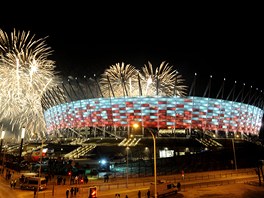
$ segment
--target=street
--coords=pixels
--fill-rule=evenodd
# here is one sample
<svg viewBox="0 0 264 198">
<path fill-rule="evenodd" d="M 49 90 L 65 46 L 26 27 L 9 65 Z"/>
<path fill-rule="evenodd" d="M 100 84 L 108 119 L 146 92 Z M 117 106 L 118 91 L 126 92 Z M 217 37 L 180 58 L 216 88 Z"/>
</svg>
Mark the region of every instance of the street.
<svg viewBox="0 0 264 198">
<path fill-rule="evenodd" d="M 201 197 L 205 198 L 208 197 L 221 197 L 221 198 L 230 197 L 230 192 L 234 194 L 231 198 L 240 197 L 245 194 L 252 192 L 264 193 L 263 186 L 259 187 L 258 185 L 248 185 L 249 181 L 253 181 L 256 183 L 258 180 L 253 171 L 247 170 L 240 170 L 236 171 L 232 170 L 227 170 L 225 171 L 218 171 L 194 173 L 185 173 L 185 179 L 181 181 L 182 185 L 182 190 L 176 195 L 166 196 L 169 197 L 177 197 L 194 198 Z M 89 186 L 97 186 L 97 198 L 114 198 L 116 193 L 120 194 L 120 198 L 125 198 L 126 194 L 130 198 L 138 198 L 137 194 L 140 189 L 141 193 L 141 197 L 143 198 L 147 197 L 146 193 L 149 187 L 149 183 L 143 181 L 147 178 L 129 178 L 129 184 L 127 189 L 126 186 L 126 178 L 110 178 L 109 182 L 104 182 L 104 179 L 89 178 L 89 183 L 85 184 L 69 185 L 69 182 L 64 185 L 58 185 L 50 181 L 46 190 L 38 192 L 35 198 L 66 198 L 66 190 L 76 186 L 79 190 L 77 193 L 69 194 L 69 198 L 88 198 Z M 0 176 L 0 197 L 3 198 L 8 194 L 11 198 L 34 198 L 34 192 L 29 190 L 21 190 L 18 185 L 16 189 L 11 189 L 9 183 L 4 177 Z M 170 175 L 166 176 L 159 176 L 159 179 L 166 179 L 176 178 L 180 179 L 180 174 L 175 176 Z M 241 196 L 236 195 L 237 193 Z"/>
</svg>

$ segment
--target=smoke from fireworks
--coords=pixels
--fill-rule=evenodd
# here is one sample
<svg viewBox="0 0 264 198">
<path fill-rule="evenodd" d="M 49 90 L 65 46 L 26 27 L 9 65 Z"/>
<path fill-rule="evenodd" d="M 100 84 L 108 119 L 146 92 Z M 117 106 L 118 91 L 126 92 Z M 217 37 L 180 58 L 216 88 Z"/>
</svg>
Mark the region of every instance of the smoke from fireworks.
<svg viewBox="0 0 264 198">
<path fill-rule="evenodd" d="M 0 120 L 3 126 L 7 119 L 14 129 L 14 126 L 18 126 L 19 129 L 25 127 L 27 131 L 27 136 L 32 137 L 35 133 L 39 136 L 43 136 L 45 132 L 45 124 L 41 102 L 41 98 L 46 91 L 51 89 L 58 84 L 58 77 L 55 76 L 54 67 L 55 69 L 55 62 L 48 59 L 52 52 L 51 48 L 46 45 L 45 40 L 47 38 L 43 38 L 36 40 L 35 35 L 31 36 L 29 30 L 28 32 L 22 31 L 22 32 L 14 30 L 9 38 L 7 33 L 0 29 L 0 110 Z"/>
</svg>

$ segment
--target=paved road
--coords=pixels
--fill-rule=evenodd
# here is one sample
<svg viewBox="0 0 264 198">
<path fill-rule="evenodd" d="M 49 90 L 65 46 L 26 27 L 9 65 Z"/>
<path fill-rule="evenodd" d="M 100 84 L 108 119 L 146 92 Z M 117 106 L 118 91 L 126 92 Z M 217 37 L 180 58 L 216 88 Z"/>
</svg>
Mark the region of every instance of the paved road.
<svg viewBox="0 0 264 198">
<path fill-rule="evenodd" d="M 54 181 L 49 181 L 47 190 L 41 191 L 37 193 L 37 198 L 66 198 L 66 189 L 70 189 L 72 187 L 78 187 L 80 191 L 71 197 L 76 198 L 88 198 L 88 191 L 90 186 L 97 186 L 98 191 L 97 198 L 114 198 L 116 193 L 121 194 L 120 198 L 125 198 L 125 194 L 130 198 L 137 198 L 137 194 L 140 189 L 142 194 L 142 198 L 145 198 L 146 192 L 149 187 L 150 181 L 153 181 L 153 178 L 129 178 L 128 188 L 126 185 L 126 179 L 119 179 L 110 178 L 109 182 L 105 183 L 103 179 L 93 178 L 89 178 L 88 184 L 83 184 L 75 186 L 69 185 L 69 181 L 67 180 L 65 185 L 56 185 Z M 242 172 L 245 170 L 232 171 L 231 169 L 226 171 L 218 171 L 199 173 L 186 174 L 184 180 L 181 180 L 182 188 L 182 194 L 180 191 L 176 197 L 187 197 L 183 194 L 190 189 L 192 189 L 195 187 L 205 187 L 235 183 L 253 180 L 257 180 L 257 177 L 253 170 L 249 171 L 249 174 L 237 174 L 241 171 Z M 19 187 L 15 189 L 11 189 L 8 182 L 4 177 L 0 177 L 1 186 L 0 191 L 1 198 L 5 198 L 7 193 L 9 194 L 11 198 L 34 198 L 34 192 L 32 191 L 19 189 Z M 158 179 L 162 179 L 172 181 L 175 183 L 181 179 L 181 175 L 172 175 L 168 176 L 158 176 Z"/>
<path fill-rule="evenodd" d="M 17 198 L 15 190 L 11 189 L 8 183 L 5 181 L 4 180 L 1 176 L 0 178 L 0 198 L 6 198 L 4 197 L 9 198 L 7 197 L 13 198 Z"/>
</svg>

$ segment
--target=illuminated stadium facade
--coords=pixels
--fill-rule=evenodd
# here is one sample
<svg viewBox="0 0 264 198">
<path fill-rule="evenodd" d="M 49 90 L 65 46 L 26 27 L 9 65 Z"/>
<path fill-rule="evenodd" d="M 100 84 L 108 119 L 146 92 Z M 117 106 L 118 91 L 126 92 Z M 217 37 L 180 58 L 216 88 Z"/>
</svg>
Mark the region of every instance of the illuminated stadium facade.
<svg viewBox="0 0 264 198">
<path fill-rule="evenodd" d="M 238 100 L 239 96 L 243 95 L 240 90 L 236 98 L 234 97 L 235 89 L 231 90 L 227 98 L 223 100 L 222 87 L 217 95 L 222 95 L 221 99 L 207 96 L 191 96 L 191 90 L 188 97 L 184 95 L 185 87 L 180 85 L 179 81 L 173 79 L 171 88 L 167 89 L 167 93 L 162 92 L 162 87 L 169 88 L 170 82 L 164 85 L 161 81 L 152 83 L 151 95 L 147 95 L 147 90 L 150 86 L 149 80 L 149 76 L 153 76 L 153 79 L 159 79 L 152 75 L 145 75 L 145 86 L 143 77 L 136 76 L 137 80 L 113 80 L 108 77 L 109 71 L 108 72 L 105 85 L 105 90 L 102 84 L 102 80 L 98 82 L 95 80 L 87 82 L 89 87 L 85 90 L 85 85 L 75 79 L 75 87 L 69 80 L 68 89 L 64 83 L 64 92 L 68 94 L 68 98 L 71 98 L 69 94 L 71 90 L 75 96 L 82 94 L 87 99 L 82 98 L 78 99 L 76 98 L 71 101 L 59 102 L 56 105 L 50 104 L 44 113 L 48 133 L 71 131 L 79 132 L 84 131 L 91 137 L 103 137 L 107 136 L 120 137 L 126 137 L 131 133 L 139 135 L 143 137 L 149 134 L 143 129 L 150 128 L 157 131 L 161 135 L 165 133 L 169 136 L 173 136 L 178 133 L 190 133 L 192 131 L 200 131 L 208 133 L 216 137 L 221 133 L 227 134 L 231 132 L 235 135 L 258 135 L 262 123 L 263 111 L 263 107 L 262 98 L 253 94 L 247 94 Z M 142 127 L 136 133 L 132 127 L 136 123 Z M 194 89 L 195 79 L 190 90 Z M 208 83 L 206 91 L 212 86 Z M 137 92 L 138 97 L 133 95 L 133 93 Z M 177 74 L 175 78 L 181 79 Z M 115 82 L 119 87 L 114 87 Z M 124 68 L 118 66 L 124 72 Z M 229 99 L 232 94 L 232 100 Z M 129 82 L 128 86 L 125 82 Z"/>
<path fill-rule="evenodd" d="M 210 98 L 194 97 L 128 97 L 126 98 L 102 98 L 82 100 L 55 106 L 45 112 L 48 131 L 71 128 L 78 129 L 89 127 L 100 128 L 106 129 L 112 127 L 115 129 L 119 127 L 128 128 L 132 126 L 135 122 L 146 128 L 169 129 L 173 132 L 173 129 L 195 129 L 232 132 L 258 134 L 261 124 L 263 112 L 260 108 L 242 103 Z"/>
</svg>

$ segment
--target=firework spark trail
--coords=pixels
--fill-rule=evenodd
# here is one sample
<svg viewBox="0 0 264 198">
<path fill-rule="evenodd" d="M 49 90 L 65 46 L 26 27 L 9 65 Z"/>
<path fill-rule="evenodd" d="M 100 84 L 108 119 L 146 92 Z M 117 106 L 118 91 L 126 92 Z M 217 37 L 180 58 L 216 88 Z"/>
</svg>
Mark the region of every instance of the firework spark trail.
<svg viewBox="0 0 264 198">
<path fill-rule="evenodd" d="M 106 69 L 104 73 L 102 75 L 100 79 L 100 85 L 104 96 L 108 97 L 111 95 L 110 92 L 110 86 L 108 80 L 108 78 L 110 82 L 113 90 L 115 94 L 115 97 L 121 97 L 126 96 L 129 94 L 128 93 L 132 93 L 133 95 L 133 90 L 132 90 L 136 81 L 136 77 L 137 73 L 135 67 L 129 64 L 125 64 L 124 62 L 120 63 L 116 63 L 115 65 L 111 65 L 110 68 Z M 126 91 L 130 90 L 127 92 Z"/>
<path fill-rule="evenodd" d="M 35 35 L 31 36 L 29 30 L 28 32 L 22 31 L 22 32 L 14 30 L 9 38 L 7 33 L 0 29 L 0 107 L 0 118 L 1 122 L 4 120 L 9 120 L 13 128 L 16 124 L 19 128 L 26 127 L 28 137 L 32 137 L 33 135 L 42 136 L 46 130 L 42 106 L 41 103 L 41 98 L 46 91 L 51 89 L 59 84 L 59 79 L 54 71 L 55 67 L 55 62 L 48 59 L 48 56 L 52 54 L 51 48 L 46 45 L 45 41 L 46 37 L 38 40 L 34 39 Z"/>
<path fill-rule="evenodd" d="M 164 60 L 158 67 L 154 68 L 150 62 L 142 68 L 142 72 L 136 70 L 135 67 L 129 64 L 117 63 L 109 68 L 105 70 L 101 77 L 100 82 L 101 88 L 103 91 L 105 97 L 110 97 L 110 82 L 112 89 L 114 92 L 115 97 L 122 97 L 126 96 L 125 90 L 129 90 L 129 96 L 139 96 L 139 89 L 143 90 L 142 95 L 145 96 L 153 96 L 157 95 L 170 96 L 174 95 L 181 96 L 185 96 L 186 92 L 187 86 L 184 85 L 184 80 L 180 74 L 175 70 L 173 70 L 173 66 L 170 66 L 168 62 L 167 64 Z M 141 87 L 139 87 L 139 79 Z M 140 76 L 138 81 L 138 75 Z"/>
<path fill-rule="evenodd" d="M 148 96 L 153 96 L 159 94 L 157 95 L 170 96 L 174 95 L 173 89 L 174 90 L 175 89 L 178 96 L 182 96 L 186 95 L 186 91 L 187 87 L 183 83 L 184 81 L 181 75 L 179 75 L 177 71 L 173 70 L 173 66 L 170 66 L 168 62 L 167 64 L 164 60 L 158 67 L 154 68 L 150 61 L 147 65 L 146 66 L 146 63 L 142 69 L 141 77 L 143 84 L 143 90 L 145 90 L 145 94 L 144 92 L 143 95 Z"/>
</svg>

